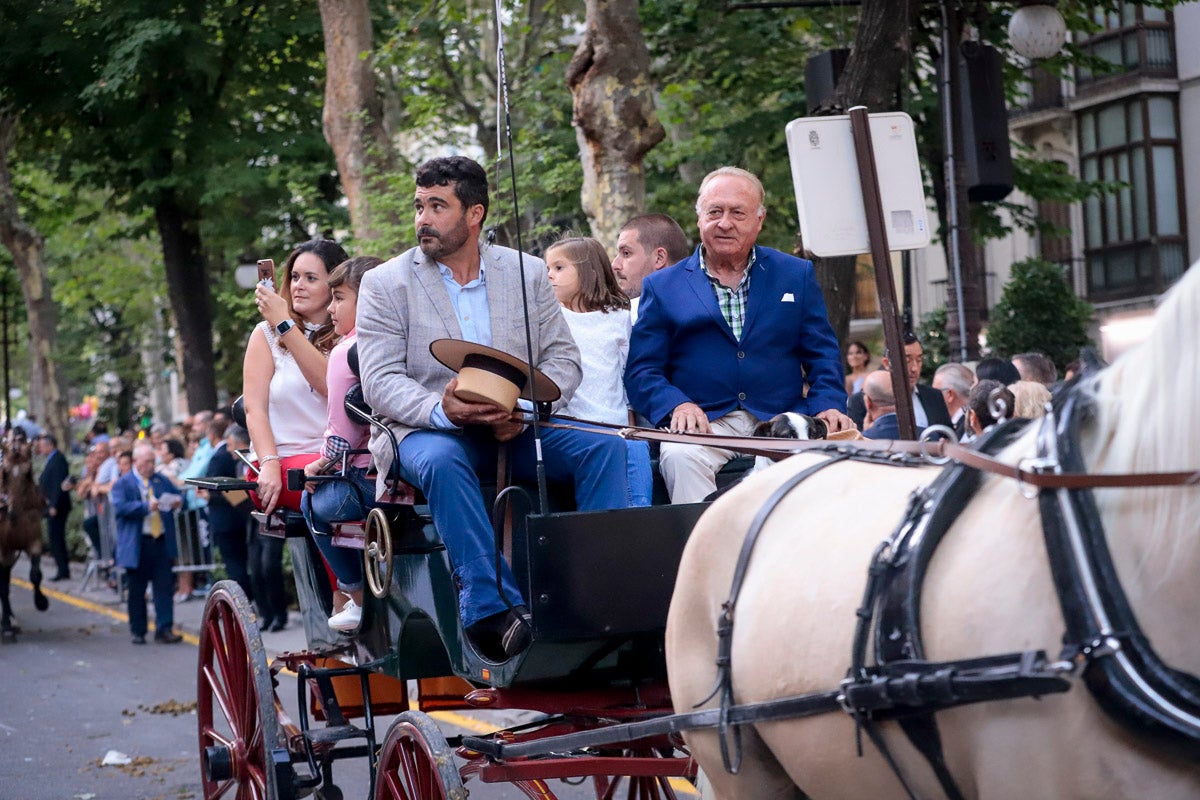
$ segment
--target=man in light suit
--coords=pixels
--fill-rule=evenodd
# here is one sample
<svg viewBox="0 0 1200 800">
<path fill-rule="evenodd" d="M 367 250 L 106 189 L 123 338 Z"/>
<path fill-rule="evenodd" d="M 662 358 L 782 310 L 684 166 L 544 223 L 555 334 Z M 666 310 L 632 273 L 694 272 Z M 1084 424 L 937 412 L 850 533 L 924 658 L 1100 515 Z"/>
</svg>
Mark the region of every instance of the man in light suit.
<svg viewBox="0 0 1200 800">
<path fill-rule="evenodd" d="M 469 158 L 451 157 L 430 160 L 418 168 L 414 204 L 418 246 L 364 274 L 357 307 L 358 350 L 365 399 L 375 412 L 385 417 L 400 443 L 393 453 L 387 438 L 375 431 L 369 447 L 382 474 L 398 456 L 402 477 L 425 493 L 435 525 L 447 547 L 459 588 L 459 612 L 468 637 L 483 656 L 499 661 L 520 652 L 529 642 L 528 613 L 508 564 L 501 560 L 502 598 L 496 587 L 494 535 L 476 473 L 494 467 L 497 442 L 511 441 L 510 459 L 515 479 L 533 478 L 535 470 L 533 434 L 509 411 L 491 404 L 466 402 L 455 396 L 457 377 L 430 354 L 430 342 L 447 337 L 477 342 L 526 359 L 526 325 L 522 310 L 522 280 L 528 296 L 534 366 L 560 386 L 563 403 L 571 397 L 582 377 L 579 354 L 548 281 L 544 261 L 525 255 L 504 247 L 480 245 L 479 237 L 489 204 L 485 170 Z M 543 430 L 545 471 L 551 480 L 574 482 L 580 511 L 628 506 L 624 442 L 618 438 L 575 431 Z"/>
<path fill-rule="evenodd" d="M 133 644 L 144 644 L 147 628 L 146 587 L 151 585 L 155 612 L 155 642 L 171 644 L 180 642 L 183 638 L 173 631 L 173 604 L 174 576 L 171 565 L 178 554 L 173 511 L 181 506 L 182 497 L 169 479 L 155 471 L 155 452 L 149 444 L 139 443 L 134 446 L 132 470 L 121 477 L 112 485 L 111 496 L 117 527 L 115 560 L 126 572 L 128 583 L 128 615 Z"/>
<path fill-rule="evenodd" d="M 654 424 L 686 432 L 749 436 L 757 422 L 788 410 L 822 418 L 830 431 L 845 430 L 853 424 L 844 414 L 845 394 L 838 343 L 827 318 L 825 305 L 810 262 L 755 244 L 766 213 L 761 181 L 747 171 L 726 166 L 707 175 L 701 184 L 696 208 L 701 245 L 689 259 L 645 277 L 638 321 L 632 331 L 625 381 L 631 405 Z M 735 453 L 729 450 L 685 444 L 664 444 L 660 451 L 660 467 L 673 503 L 697 502 L 715 490 L 715 474 Z"/>
</svg>

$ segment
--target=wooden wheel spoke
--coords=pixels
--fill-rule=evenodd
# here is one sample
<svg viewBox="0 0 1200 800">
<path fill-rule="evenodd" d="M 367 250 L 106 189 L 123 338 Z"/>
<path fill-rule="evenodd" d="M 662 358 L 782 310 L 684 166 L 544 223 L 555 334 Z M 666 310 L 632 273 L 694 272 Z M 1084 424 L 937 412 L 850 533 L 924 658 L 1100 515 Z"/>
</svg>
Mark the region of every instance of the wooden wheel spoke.
<svg viewBox="0 0 1200 800">
<path fill-rule="evenodd" d="M 394 767 L 389 769 L 384 773 L 382 773 L 384 779 L 383 783 L 388 789 L 393 800 L 410 800 L 399 782 L 399 777 Z"/>
<path fill-rule="evenodd" d="M 262 752 L 264 766 L 266 762 L 265 752 L 266 744 L 264 741 L 263 730 L 262 726 L 256 726 L 247 744 L 249 752 L 256 755 Z"/>
<path fill-rule="evenodd" d="M 415 773 L 415 765 L 412 753 L 413 743 L 409 740 L 404 740 L 398 743 L 398 749 L 400 753 L 399 760 L 399 766 L 403 773 L 406 785 L 411 787 L 416 788 L 417 777 Z"/>
<path fill-rule="evenodd" d="M 260 723 L 258 709 L 258 696 L 251 688 L 255 685 L 251 682 L 247 682 L 244 690 L 240 697 L 241 703 L 240 714 L 241 728 L 239 738 L 248 742 L 259 734 Z"/>
<path fill-rule="evenodd" d="M 234 781 L 232 779 L 221 782 L 209 796 L 213 800 L 218 800 L 223 797 L 230 788 L 234 786 Z"/>
<path fill-rule="evenodd" d="M 223 717 L 229 724 L 234 739 L 238 738 L 238 727 L 234 719 L 225 685 L 221 683 L 218 677 L 213 673 L 211 669 L 206 667 L 203 671 L 205 682 Z"/>
<path fill-rule="evenodd" d="M 214 744 L 230 748 L 232 748 L 234 742 L 231 737 L 227 737 L 210 725 L 201 727 L 201 737 L 210 741 Z"/>
</svg>

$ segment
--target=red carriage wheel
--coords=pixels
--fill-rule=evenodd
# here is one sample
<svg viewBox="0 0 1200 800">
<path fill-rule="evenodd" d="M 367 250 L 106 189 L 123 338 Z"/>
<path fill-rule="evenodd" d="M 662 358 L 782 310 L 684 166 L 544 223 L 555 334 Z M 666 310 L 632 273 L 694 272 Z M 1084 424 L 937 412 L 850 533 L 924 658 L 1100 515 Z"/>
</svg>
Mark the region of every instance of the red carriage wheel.
<svg viewBox="0 0 1200 800">
<path fill-rule="evenodd" d="M 207 598 L 200 638 L 197 684 L 197 710 L 204 800 L 284 800 L 291 798 L 293 773 L 285 739 L 275 709 L 275 694 L 257 622 L 245 594 L 236 582 L 227 580 L 217 583 Z"/>
<path fill-rule="evenodd" d="M 376 783 L 375 800 L 462 800 L 468 796 L 454 759 L 454 754 L 436 723 L 425 713 L 409 711 L 399 715 L 389 728 L 380 753 Z"/>
</svg>

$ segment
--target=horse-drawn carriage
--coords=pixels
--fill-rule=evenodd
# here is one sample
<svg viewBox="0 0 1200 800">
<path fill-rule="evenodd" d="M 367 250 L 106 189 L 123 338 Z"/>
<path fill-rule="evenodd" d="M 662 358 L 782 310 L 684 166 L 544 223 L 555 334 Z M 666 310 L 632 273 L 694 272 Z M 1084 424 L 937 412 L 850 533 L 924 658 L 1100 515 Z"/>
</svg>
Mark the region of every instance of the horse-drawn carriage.
<svg viewBox="0 0 1200 800">
<path fill-rule="evenodd" d="M 511 782 L 530 798 L 553 798 L 552 778 L 591 778 L 598 797 L 673 798 L 670 777 L 692 777 L 702 764 L 720 797 L 1194 797 L 1200 794 L 1200 652 L 1194 635 L 1200 476 L 1193 463 L 1200 428 L 1190 404 L 1200 383 L 1200 271 L 1193 269 L 1173 292 L 1149 341 L 1107 370 L 1055 395 L 1055 410 L 1041 423 L 1001 425 L 976 449 L 951 443 L 779 444 L 806 453 L 748 479 L 704 511 L 704 505 L 583 513 L 499 506 L 511 523 L 503 544 L 532 612 L 533 644 L 507 663 L 480 657 L 462 634 L 448 557 L 418 506 L 390 505 L 340 527 L 343 543 L 362 548 L 372 590 L 360 630 L 338 651 L 291 654 L 268 666 L 253 614 L 237 587 L 220 583 L 206 609 L 199 670 L 199 717 L 205 797 L 337 796 L 330 765 L 341 758 L 367 758 L 374 798 L 465 798 L 464 781 Z M 424 712 L 446 707 L 531 709 L 546 716 L 484 736 L 448 741 Z M 284 665 L 299 675 L 301 719 L 294 725 L 275 696 L 272 674 Z M 373 717 L 400 712 L 378 745 Z M 1172 394 L 1155 381 L 1169 374 L 1179 381 Z M 411 711 L 404 681 L 420 686 Z M 848 508 L 857 514 L 853 527 L 839 518 Z"/>
<path fill-rule="evenodd" d="M 591 779 L 598 797 L 675 798 L 669 778 L 693 778 L 695 766 L 678 736 L 658 736 L 553 756 L 497 760 L 459 747 L 457 752 L 426 713 L 445 709 L 517 709 L 542 713 L 540 720 L 490 734 L 496 741 L 521 742 L 593 729 L 613 722 L 669 714 L 662 638 L 676 569 L 690 530 L 708 503 L 585 512 L 571 510 L 570 494 L 550 488 L 548 513 L 535 512 L 534 493 L 517 486 L 489 493 L 500 498 L 495 511 L 499 549 L 508 558 L 531 612 L 532 644 L 504 662 L 488 660 L 463 632 L 451 562 L 420 498 L 395 475 L 388 475 L 389 501 L 374 508 L 366 519 L 334 522 L 334 544 L 363 551 L 367 587 L 360 630 L 331 642 L 329 631 L 309 632 L 309 651 L 286 654 L 268 665 L 254 612 L 240 588 L 228 580 L 216 585 L 205 608 L 198 673 L 198 709 L 205 797 L 295 798 L 313 789 L 318 797 L 338 797 L 331 765 L 347 758 L 366 758 L 375 798 L 465 798 L 464 781 L 511 782 L 532 798 L 554 798 L 549 779 Z M 260 535 L 302 537 L 308 532 L 298 510 L 284 508 L 268 516 L 255 512 Z M 300 719 L 292 721 L 274 693 L 279 670 L 292 669 L 299 679 Z M 212 477 L 190 481 L 211 491 L 253 491 L 254 481 Z M 376 735 L 375 717 L 399 714 L 382 739 Z M 348 410 L 386 432 L 352 396 Z M 299 490 L 305 478 L 299 469 L 288 474 L 290 490 Z M 301 602 L 318 602 L 319 593 L 300 591 Z"/>
</svg>

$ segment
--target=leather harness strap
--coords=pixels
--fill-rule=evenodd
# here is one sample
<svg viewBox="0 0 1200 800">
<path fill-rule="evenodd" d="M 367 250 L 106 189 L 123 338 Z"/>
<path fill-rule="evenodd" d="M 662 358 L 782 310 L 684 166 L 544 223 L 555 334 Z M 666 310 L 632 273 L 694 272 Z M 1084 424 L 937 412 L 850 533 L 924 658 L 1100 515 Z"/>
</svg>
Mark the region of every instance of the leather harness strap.
<svg viewBox="0 0 1200 800">
<path fill-rule="evenodd" d="M 709 446 L 778 459 L 806 451 L 869 451 L 905 456 L 922 456 L 934 462 L 950 459 L 975 469 L 1015 480 L 1019 483 L 1041 489 L 1133 488 L 1200 485 L 1200 469 L 1168 472 L 1138 473 L 1042 472 L 1033 463 L 1012 465 L 971 447 L 949 441 L 859 440 L 840 442 L 695 434 L 595 422 L 554 414 L 545 423 L 546 427 L 604 433 L 637 440 Z"/>
<path fill-rule="evenodd" d="M 1083 679 L 1103 709 L 1112 717 L 1163 747 L 1192 760 L 1200 754 L 1200 678 L 1170 667 L 1155 650 L 1143 632 L 1121 584 L 1094 497 L 1090 491 L 1041 492 L 1039 501 L 1049 561 L 1066 628 L 1064 658 L 1083 662 Z M 1071 396 L 1064 401 L 1058 435 L 1042 437 L 1040 454 L 1048 469 L 1083 467 L 1078 438 L 1081 421 L 1092 411 L 1079 397 Z"/>
</svg>

